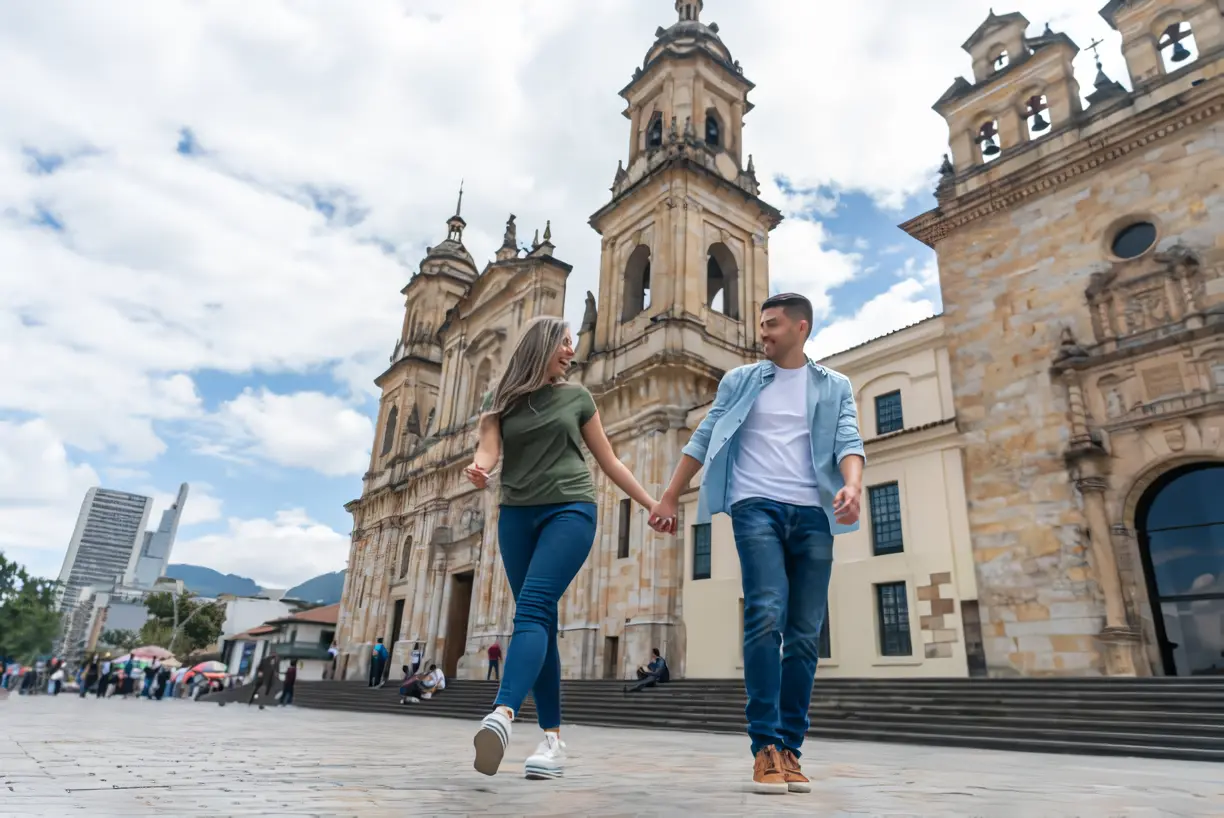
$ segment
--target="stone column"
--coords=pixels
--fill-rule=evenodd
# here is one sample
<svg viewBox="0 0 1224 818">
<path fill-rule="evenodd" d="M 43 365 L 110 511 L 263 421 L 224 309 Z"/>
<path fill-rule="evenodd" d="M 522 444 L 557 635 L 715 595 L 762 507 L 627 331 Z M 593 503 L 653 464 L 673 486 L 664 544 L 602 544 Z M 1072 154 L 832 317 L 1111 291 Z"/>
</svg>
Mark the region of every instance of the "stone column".
<svg viewBox="0 0 1224 818">
<path fill-rule="evenodd" d="M 732 122 L 728 124 L 729 135 L 728 147 L 736 161 L 738 167 L 744 168 L 742 133 L 743 129 L 744 103 L 737 101 L 732 105 L 731 112 Z"/>
<path fill-rule="evenodd" d="M 630 148 L 627 162 L 631 165 L 638 155 L 638 149 L 642 110 L 640 106 L 634 105 L 631 110 L 631 123 Z"/>
<path fill-rule="evenodd" d="M 440 663 L 440 657 L 436 656 L 437 640 L 442 627 L 443 598 L 447 589 L 445 581 L 447 576 L 445 563 L 442 559 L 433 568 L 435 574 L 431 599 L 431 611 L 424 650 L 428 656 L 423 657 L 423 662 Z"/>
<path fill-rule="evenodd" d="M 1090 536 L 1092 556 L 1105 605 L 1105 627 L 1098 638 L 1105 645 L 1106 673 L 1112 676 L 1136 676 L 1136 671 L 1133 650 L 1139 636 L 1128 624 L 1120 577 L 1112 544 L 1112 538 L 1105 505 L 1105 492 L 1108 486 L 1107 479 L 1098 475 L 1086 475 L 1077 479 L 1075 483 L 1083 498 Z"/>
</svg>

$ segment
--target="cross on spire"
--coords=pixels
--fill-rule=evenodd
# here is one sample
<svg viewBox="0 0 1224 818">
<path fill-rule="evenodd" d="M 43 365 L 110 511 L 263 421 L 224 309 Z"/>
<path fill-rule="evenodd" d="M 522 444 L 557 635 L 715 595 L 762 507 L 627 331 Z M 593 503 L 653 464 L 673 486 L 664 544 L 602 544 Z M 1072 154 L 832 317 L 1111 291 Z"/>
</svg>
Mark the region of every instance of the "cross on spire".
<svg viewBox="0 0 1224 818">
<path fill-rule="evenodd" d="M 1093 52 L 1096 66 L 1099 70 L 1103 70 L 1099 52 L 1099 46 L 1103 44 L 1103 40 L 1097 39 L 1088 45 L 1088 48 Z"/>
</svg>

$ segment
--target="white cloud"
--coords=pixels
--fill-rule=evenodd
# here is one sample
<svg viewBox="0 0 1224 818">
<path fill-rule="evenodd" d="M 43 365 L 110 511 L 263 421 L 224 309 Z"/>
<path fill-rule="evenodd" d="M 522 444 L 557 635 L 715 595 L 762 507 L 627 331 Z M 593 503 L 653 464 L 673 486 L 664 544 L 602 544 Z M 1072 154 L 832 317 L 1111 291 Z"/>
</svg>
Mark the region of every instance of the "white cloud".
<svg viewBox="0 0 1224 818">
<path fill-rule="evenodd" d="M 40 419 L 46 446 L 81 448 L 106 475 L 126 480 L 182 441 L 239 461 L 256 456 L 329 474 L 357 474 L 365 469 L 373 429 L 355 410 L 392 350 L 402 316 L 401 289 L 426 246 L 441 240 L 460 178 L 467 178 L 465 240 L 478 261 L 492 257 L 508 212 L 518 213 L 522 240 L 551 218 L 558 256 L 575 265 L 566 301 L 571 320 L 582 315 L 583 293 L 597 288 L 599 242 L 585 218 L 605 202 L 618 159 L 625 158 L 627 127 L 617 95 L 652 42 L 656 26 L 674 21 L 671 3 L 603 0 L 364 0 L 358 3 L 115 0 L 108 4 L 0 3 L 0 76 L 20 78 L 0 86 L 0 411 Z M 705 11 L 756 87 L 744 135 L 768 197 L 785 209 L 824 213 L 844 191 L 862 190 L 891 206 L 928 187 L 947 140 L 946 127 L 929 106 L 970 63 L 958 46 L 985 16 L 992 0 L 946 0 L 935 15 L 926 4 L 889 0 L 835 4 L 785 0 L 710 0 Z M 789 218 L 771 238 L 772 286 L 809 293 L 823 317 L 842 315 L 830 292 L 861 273 L 858 255 L 836 249 L 819 223 Z M 278 396 L 258 390 L 236 397 L 215 417 L 206 416 L 196 384 L 200 370 L 243 373 L 330 371 L 354 396 Z M 96 473 L 64 456 L 42 479 L 63 481 L 52 499 L 8 500 L 2 536 L 61 548 L 72 528 L 65 520 L 47 521 L 40 502 L 79 507 L 82 476 Z M 930 295 L 907 280 L 818 336 L 817 346 L 892 328 L 920 311 Z M 1047 19 L 1083 43 L 1102 35 L 1108 72 L 1124 79 L 1116 37 L 1087 5 L 1068 13 L 1062 0 L 1026 0 L 1025 11 L 1039 25 Z M 1087 53 L 1077 61 L 1081 89 L 1090 90 L 1094 69 Z M 780 174 L 802 192 L 788 201 L 771 180 Z M 174 152 L 187 127 L 199 155 Z M 220 428 L 222 433 L 203 446 L 199 436 Z"/>
<path fill-rule="evenodd" d="M 64 552 L 71 537 L 86 490 L 100 483 L 97 473 L 90 466 L 72 462 L 59 438 L 45 421 L 37 419 L 19 423 L 0 421 L 0 549 L 39 576 L 58 577 Z"/>
<path fill-rule="evenodd" d="M 283 466 L 313 469 L 330 476 L 359 475 L 367 471 L 374 426 L 367 416 L 355 410 L 338 398 L 316 392 L 301 392 L 285 395 L 247 389 L 236 398 L 223 404 L 218 413 L 218 420 L 228 439 L 219 443 L 237 453 L 252 452 Z"/>
<path fill-rule="evenodd" d="M 836 319 L 819 329 L 806 346 L 807 353 L 813 358 L 819 360 L 934 315 L 939 310 L 937 268 L 933 258 L 920 269 L 910 260 L 902 270 L 904 278 L 884 292 L 865 302 L 852 316 Z"/>
<path fill-rule="evenodd" d="M 312 519 L 301 509 L 279 511 L 273 519 L 229 519 L 226 531 L 181 541 L 175 544 L 174 557 L 175 562 L 205 565 L 219 571 L 250 577 L 264 587 L 288 588 L 317 575 L 343 569 L 347 561 L 350 541 L 348 536 Z"/>
</svg>

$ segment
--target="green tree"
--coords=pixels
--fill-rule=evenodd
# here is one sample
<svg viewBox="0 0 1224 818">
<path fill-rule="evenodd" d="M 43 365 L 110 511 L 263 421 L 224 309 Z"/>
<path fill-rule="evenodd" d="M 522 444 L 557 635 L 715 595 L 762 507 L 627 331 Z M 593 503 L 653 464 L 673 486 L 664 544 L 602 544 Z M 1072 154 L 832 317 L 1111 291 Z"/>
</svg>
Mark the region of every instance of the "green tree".
<svg viewBox="0 0 1224 818">
<path fill-rule="evenodd" d="M 152 644 L 164 647 L 179 657 L 184 657 L 216 643 L 221 635 L 225 616 L 225 608 L 223 604 L 201 601 L 188 591 L 176 596 L 170 592 L 158 592 L 147 595 L 145 602 L 150 618 L 140 630 L 140 644 Z"/>
<path fill-rule="evenodd" d="M 100 643 L 115 650 L 126 652 L 142 644 L 139 633 L 131 630 L 120 630 L 112 629 L 103 631 L 98 639 Z"/>
<path fill-rule="evenodd" d="M 7 559 L 0 551 L 0 657 L 25 662 L 32 661 L 36 656 L 50 652 L 61 627 L 61 618 L 56 609 L 57 582 L 30 576 L 23 567 Z"/>
</svg>

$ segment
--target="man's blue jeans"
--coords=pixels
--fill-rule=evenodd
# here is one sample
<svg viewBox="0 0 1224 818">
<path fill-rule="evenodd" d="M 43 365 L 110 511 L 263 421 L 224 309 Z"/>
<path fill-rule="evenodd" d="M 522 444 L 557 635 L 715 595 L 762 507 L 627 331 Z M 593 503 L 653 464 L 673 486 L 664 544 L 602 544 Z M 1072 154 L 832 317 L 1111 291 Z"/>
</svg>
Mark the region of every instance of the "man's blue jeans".
<svg viewBox="0 0 1224 818">
<path fill-rule="evenodd" d="M 817 507 L 800 507 L 760 498 L 748 498 L 731 506 L 734 536 L 740 560 L 744 597 L 743 652 L 747 698 L 746 714 L 753 755 L 770 745 L 799 754 L 809 725 L 808 713 L 819 652 L 819 639 L 826 611 L 833 556 L 833 539 L 825 512 Z"/>
<path fill-rule="evenodd" d="M 558 603 L 589 555 L 596 531 L 596 507 L 594 503 L 581 502 L 535 506 L 500 506 L 498 527 L 499 545 L 503 564 L 516 604 L 513 638 L 506 651 L 504 669 L 495 705 L 507 707 L 517 715 L 529 691 L 533 694 L 539 726 L 547 731 L 561 727 L 560 679 L 561 669 L 557 645 Z"/>
</svg>

